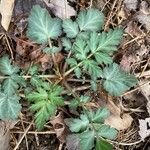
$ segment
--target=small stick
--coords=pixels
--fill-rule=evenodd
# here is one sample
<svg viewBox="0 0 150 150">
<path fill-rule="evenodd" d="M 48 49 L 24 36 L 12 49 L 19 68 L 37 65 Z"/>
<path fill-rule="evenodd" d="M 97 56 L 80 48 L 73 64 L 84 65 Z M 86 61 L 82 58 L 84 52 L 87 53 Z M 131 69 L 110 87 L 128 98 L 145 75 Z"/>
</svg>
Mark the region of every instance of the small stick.
<svg viewBox="0 0 150 150">
<path fill-rule="evenodd" d="M 30 128 L 33 123 L 33 120 L 26 129 L 24 133 L 19 141 L 15 147 L 14 150 L 17 150 L 24 137 L 25 137 Z"/>
</svg>

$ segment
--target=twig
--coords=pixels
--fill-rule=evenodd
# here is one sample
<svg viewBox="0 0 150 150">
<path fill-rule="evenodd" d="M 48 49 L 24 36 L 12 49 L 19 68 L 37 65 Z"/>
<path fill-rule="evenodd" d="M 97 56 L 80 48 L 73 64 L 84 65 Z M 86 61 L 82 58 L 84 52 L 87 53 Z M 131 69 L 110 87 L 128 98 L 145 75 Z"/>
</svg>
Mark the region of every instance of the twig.
<svg viewBox="0 0 150 150">
<path fill-rule="evenodd" d="M 30 128 L 33 123 L 33 120 L 26 129 L 24 133 L 15 147 L 14 150 L 17 150 L 24 137 L 25 137 Z"/>
<path fill-rule="evenodd" d="M 57 132 L 53 131 L 48 131 L 40 132 L 34 131 L 30 131 L 26 133 L 29 134 L 55 134 Z M 25 132 L 21 131 L 11 131 L 11 133 L 19 134 L 23 134 Z"/>
<path fill-rule="evenodd" d="M 5 35 L 6 42 L 8 46 L 9 50 L 11 54 L 11 59 L 14 60 L 13 52 L 8 40 L 7 35 Z"/>
<path fill-rule="evenodd" d="M 56 75 L 36 75 L 40 78 L 51 78 L 55 79 L 60 78 Z M 32 76 L 28 75 L 24 75 L 22 76 L 18 75 L 18 76 L 23 78 L 26 79 L 32 78 Z M 8 76 L 0 76 L 0 80 L 3 79 L 11 78 Z"/>
</svg>

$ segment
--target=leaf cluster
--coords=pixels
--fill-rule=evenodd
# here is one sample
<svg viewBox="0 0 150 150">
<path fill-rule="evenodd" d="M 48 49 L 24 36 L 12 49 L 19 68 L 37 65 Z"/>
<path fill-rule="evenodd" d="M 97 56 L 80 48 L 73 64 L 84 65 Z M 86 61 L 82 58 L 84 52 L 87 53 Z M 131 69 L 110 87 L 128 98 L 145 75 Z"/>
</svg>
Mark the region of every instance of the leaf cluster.
<svg viewBox="0 0 150 150">
<path fill-rule="evenodd" d="M 38 83 L 35 90 L 29 94 L 28 93 L 26 97 L 31 103 L 30 111 L 31 110 L 35 112 L 36 112 L 35 117 L 35 121 L 37 129 L 41 130 L 42 128 L 43 130 L 44 125 L 48 119 L 56 113 L 58 107 L 64 105 L 64 101 L 62 97 L 61 98 L 61 94 L 63 90 L 64 89 L 60 86 L 51 84 L 45 81 L 41 81 L 39 78 L 38 81 L 36 83 L 40 81 L 40 86 Z"/>
<path fill-rule="evenodd" d="M 110 115 L 110 112 L 105 108 L 100 108 L 95 111 L 84 110 L 86 111 L 84 113 L 80 115 L 80 118 L 72 119 L 74 118 L 66 119 L 65 121 L 71 131 L 71 132 L 78 133 L 79 143 L 79 149 L 86 150 L 91 150 L 95 145 L 95 139 L 96 141 L 96 149 L 101 149 L 105 146 L 110 148 L 111 147 L 110 144 L 105 141 L 105 137 L 107 139 L 111 139 L 111 140 L 116 138 L 118 132 L 116 129 L 112 128 L 108 125 L 104 124 L 104 120 Z"/>
</svg>

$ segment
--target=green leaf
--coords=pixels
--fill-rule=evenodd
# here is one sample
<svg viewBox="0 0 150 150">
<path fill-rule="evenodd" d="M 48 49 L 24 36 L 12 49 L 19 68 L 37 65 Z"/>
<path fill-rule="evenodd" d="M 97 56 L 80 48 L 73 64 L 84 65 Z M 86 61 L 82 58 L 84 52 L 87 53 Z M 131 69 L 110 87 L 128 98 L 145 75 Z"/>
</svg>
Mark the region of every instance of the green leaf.
<svg viewBox="0 0 150 150">
<path fill-rule="evenodd" d="M 62 43 L 65 48 L 66 51 L 70 50 L 72 48 L 72 44 L 70 40 L 71 39 L 66 38 L 62 38 Z"/>
<path fill-rule="evenodd" d="M 50 14 L 49 13 L 46 9 L 41 8 L 39 5 L 34 5 L 32 9 L 28 21 L 28 25 L 27 36 L 32 40 L 40 44 L 48 42 L 48 38 L 55 39 L 61 34 L 61 24 L 62 24 L 60 19 L 56 18 L 51 18 Z"/>
<path fill-rule="evenodd" d="M 103 71 L 103 79 L 104 77 L 103 83 L 105 90 L 109 92 L 110 94 L 114 96 L 118 96 L 122 94 L 126 91 L 130 89 L 132 87 L 137 83 L 137 81 L 136 77 L 127 73 L 120 69 L 119 65 L 118 65 L 114 63 L 108 67 L 106 67 Z"/>
<path fill-rule="evenodd" d="M 93 80 L 89 83 L 91 84 L 91 88 L 93 91 L 97 91 L 97 85 L 96 81 Z"/>
<path fill-rule="evenodd" d="M 91 32 L 90 37 L 88 44 L 90 49 L 92 53 L 95 53 L 96 49 L 97 51 L 99 40 L 100 40 L 99 37 L 98 33 L 94 32 Z"/>
<path fill-rule="evenodd" d="M 18 73 L 19 69 L 19 68 L 12 65 L 11 64 L 11 60 L 7 57 L 9 56 L 5 56 L 1 58 L 0 59 L 0 72 L 4 75 L 11 75 L 17 73 Z"/>
<path fill-rule="evenodd" d="M 33 111 L 36 111 L 35 120 L 36 125 L 39 130 L 43 129 L 43 127 L 46 122 L 50 117 L 54 115 L 56 111 L 58 106 L 62 106 L 64 103 L 64 101 L 62 97 L 60 96 L 63 89 L 61 86 L 50 84 L 49 82 L 45 82 L 40 80 L 40 87 L 37 87 L 36 91 L 31 92 L 31 93 L 26 96 L 29 101 L 31 102 L 31 107 L 29 108 Z"/>
<path fill-rule="evenodd" d="M 75 53 L 75 57 L 79 60 L 83 60 L 87 58 L 87 53 L 89 52 L 89 48 L 84 40 L 77 38 L 74 44 L 73 49 Z"/>
<path fill-rule="evenodd" d="M 118 131 L 114 128 L 112 128 L 108 125 L 99 125 L 99 127 L 97 131 L 99 136 L 102 137 L 109 139 L 111 139 L 111 140 L 116 138 L 118 133 Z"/>
<path fill-rule="evenodd" d="M 88 96 L 81 95 L 80 100 L 81 103 L 86 103 L 90 101 L 90 97 Z"/>
<path fill-rule="evenodd" d="M 27 94 L 27 99 L 31 101 L 35 101 L 46 100 L 48 98 L 48 94 L 44 89 L 40 88 L 38 88 L 38 92 L 33 92 L 28 95 Z"/>
<path fill-rule="evenodd" d="M 75 132 L 84 131 L 86 129 L 89 124 L 89 120 L 88 120 L 87 116 L 82 114 L 81 116 L 80 114 L 80 119 L 71 119 L 73 118 L 69 119 L 66 119 L 65 121 L 67 125 L 68 127 L 69 125 L 69 129 L 73 132 Z"/>
<path fill-rule="evenodd" d="M 75 75 L 78 77 L 76 78 L 80 78 L 82 73 L 81 69 L 78 67 L 76 67 L 75 71 L 74 69 Z"/>
<path fill-rule="evenodd" d="M 84 10 L 79 13 L 77 20 L 78 23 L 81 31 L 83 30 L 86 31 L 100 31 L 103 25 L 104 21 L 104 17 L 103 13 L 99 11 L 96 9 L 95 9 L 91 8 L 93 9 Z"/>
<path fill-rule="evenodd" d="M 78 25 L 75 21 L 74 23 L 71 19 L 65 19 L 64 21 L 63 19 L 63 24 L 62 24 L 64 32 L 66 33 L 67 37 L 72 38 L 76 37 L 79 31 Z"/>
<path fill-rule="evenodd" d="M 109 118 L 110 113 L 108 109 L 106 108 L 99 108 L 99 110 L 98 108 L 96 112 L 92 111 L 90 111 L 88 112 L 88 116 L 89 116 L 91 121 L 95 123 L 99 123 L 104 122 L 104 121 L 108 116 Z"/>
<path fill-rule="evenodd" d="M 32 104 L 31 110 L 38 110 L 36 114 L 35 115 L 35 120 L 36 126 L 38 130 L 42 130 L 44 126 L 44 125 L 49 118 L 54 115 L 57 108 L 55 105 L 50 104 L 50 102 L 44 101 L 40 102 L 39 102 L 33 105 Z"/>
<path fill-rule="evenodd" d="M 34 65 L 29 68 L 29 72 L 33 77 L 33 75 L 38 73 L 38 66 Z"/>
<path fill-rule="evenodd" d="M 94 147 L 94 143 L 95 135 L 94 131 L 84 131 L 86 132 L 82 132 L 80 135 L 80 149 L 83 150 L 90 150 Z"/>
<path fill-rule="evenodd" d="M 111 53 L 117 50 L 117 46 L 120 42 L 121 38 L 122 40 L 123 33 L 122 29 L 118 28 L 117 28 L 113 30 L 109 30 L 108 34 L 107 32 L 102 32 L 99 37 L 99 41 L 97 50 L 95 51 L 100 51 L 108 53 Z"/>
<path fill-rule="evenodd" d="M 79 103 L 79 101 L 75 99 L 71 100 L 71 101 L 69 105 L 70 108 L 75 109 L 78 107 Z"/>
<path fill-rule="evenodd" d="M 0 119 L 14 119 L 18 118 L 21 108 L 21 104 L 20 106 L 19 101 L 20 97 L 16 96 L 17 95 L 12 95 L 10 96 L 4 93 L 0 92 Z"/>
<path fill-rule="evenodd" d="M 90 32 L 86 32 L 88 31 L 84 32 L 80 32 L 77 36 L 77 38 L 83 39 L 83 40 L 87 41 L 89 38 Z"/>
<path fill-rule="evenodd" d="M 102 70 L 101 69 L 95 61 L 91 60 L 85 60 L 83 63 L 83 68 L 85 71 L 89 71 L 88 72 L 93 79 L 96 79 L 102 75 Z"/>
<path fill-rule="evenodd" d="M 96 150 L 113 150 L 113 146 L 109 143 L 108 142 L 103 140 L 98 140 L 97 138 L 96 143 Z"/>
<path fill-rule="evenodd" d="M 19 88 L 19 87 L 17 83 L 18 82 L 16 82 L 11 78 L 7 78 L 9 79 L 5 79 L 3 83 L 2 88 L 5 94 L 10 95 L 10 96 L 16 93 L 18 88 Z"/>
<path fill-rule="evenodd" d="M 96 60 L 99 64 L 103 63 L 107 65 L 107 64 L 111 64 L 113 61 L 111 57 L 106 53 L 100 52 L 96 52 L 94 55 L 94 56 Z"/>
</svg>

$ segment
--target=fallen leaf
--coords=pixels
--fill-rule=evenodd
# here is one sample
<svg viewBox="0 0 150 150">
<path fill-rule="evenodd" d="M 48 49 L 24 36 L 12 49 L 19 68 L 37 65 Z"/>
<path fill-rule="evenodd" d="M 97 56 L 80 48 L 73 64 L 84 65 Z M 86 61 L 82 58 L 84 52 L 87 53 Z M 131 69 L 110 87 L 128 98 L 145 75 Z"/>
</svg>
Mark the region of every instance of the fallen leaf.
<svg viewBox="0 0 150 150">
<path fill-rule="evenodd" d="M 139 86 L 141 86 L 140 89 L 145 97 L 150 100 L 150 83 L 147 80 L 141 80 L 141 81 L 139 81 Z M 149 75 L 147 74 L 148 76 L 150 76 L 150 74 Z M 150 72 L 149 72 L 150 73 Z M 144 84 L 144 85 L 143 85 Z M 142 86 L 141 85 L 142 85 Z"/>
<path fill-rule="evenodd" d="M 105 106 L 110 110 L 111 114 L 105 121 L 105 123 L 111 126 L 112 127 L 116 128 L 118 130 L 125 130 L 130 127 L 133 120 L 133 119 L 129 114 L 125 113 L 121 116 L 121 110 L 117 105 L 112 102 L 114 101 L 109 101 L 107 105 Z"/>
<path fill-rule="evenodd" d="M 72 135 L 68 135 L 66 139 L 66 146 L 67 150 L 79 150 L 79 142 L 80 138 L 79 140 L 79 134 L 70 134 Z"/>
<path fill-rule="evenodd" d="M 141 24 L 145 25 L 146 28 L 149 32 L 150 28 L 150 7 L 149 9 L 148 5 L 146 1 L 142 1 L 140 6 L 140 10 L 137 16 L 136 17 Z"/>
<path fill-rule="evenodd" d="M 11 20 L 13 10 L 14 6 L 14 1 L 16 0 L 1 0 L 0 7 L 0 12 L 2 16 L 1 25 L 3 26 L 6 31 L 7 31 Z"/>
<path fill-rule="evenodd" d="M 127 9 L 130 10 L 134 10 L 134 12 L 137 8 L 138 2 L 138 0 L 124 0 L 124 3 Z"/>
<path fill-rule="evenodd" d="M 135 21 L 130 21 L 127 25 L 126 29 L 125 27 L 125 32 L 133 36 L 137 36 L 135 37 L 140 36 L 142 35 L 142 30 L 138 27 L 137 23 L 133 22 Z"/>
<path fill-rule="evenodd" d="M 59 112 L 59 114 L 53 118 L 52 118 L 50 122 L 53 126 L 56 133 L 58 139 L 63 143 L 65 142 L 68 130 L 67 132 L 67 129 L 65 123 L 64 124 L 63 112 Z"/>
<path fill-rule="evenodd" d="M 139 126 L 140 130 L 139 128 L 139 134 L 141 138 L 141 140 L 145 141 L 144 140 L 145 138 L 150 135 L 150 118 L 146 118 L 143 120 L 144 119 L 139 119 Z"/>
<path fill-rule="evenodd" d="M 1 119 L 0 124 L 0 144 L 1 142 L 0 146 L 0 150 L 8 150 L 9 149 L 10 137 L 10 129 L 12 129 L 17 122 L 17 121 L 8 120 L 6 121 L 2 121 Z"/>
<path fill-rule="evenodd" d="M 48 0 L 43 0 L 50 9 L 51 9 L 55 16 L 56 16 L 62 19 L 70 18 L 72 16 L 76 16 L 76 12 L 73 7 L 72 7 L 68 4 L 67 0 L 51 0 L 49 3 Z"/>
</svg>

